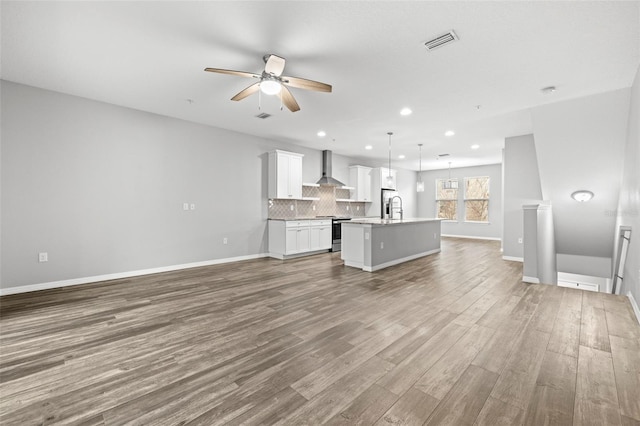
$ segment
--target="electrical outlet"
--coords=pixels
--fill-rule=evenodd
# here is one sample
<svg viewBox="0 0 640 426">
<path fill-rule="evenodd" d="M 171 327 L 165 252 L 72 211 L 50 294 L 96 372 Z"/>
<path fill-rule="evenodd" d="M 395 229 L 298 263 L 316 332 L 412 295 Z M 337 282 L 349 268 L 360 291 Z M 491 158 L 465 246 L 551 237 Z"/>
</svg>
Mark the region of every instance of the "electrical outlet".
<svg viewBox="0 0 640 426">
<path fill-rule="evenodd" d="M 359 206 L 356 206 L 356 210 L 359 211 Z"/>
<path fill-rule="evenodd" d="M 290 205 L 290 210 L 293 211 L 294 209 L 294 205 Z"/>
<path fill-rule="evenodd" d="M 350 208 L 349 205 L 347 205 L 346 208 L 347 212 Z"/>
<path fill-rule="evenodd" d="M 523 244 L 523 238 L 521 237 L 518 238 L 518 243 L 521 244 Z"/>
<path fill-rule="evenodd" d="M 369 233 L 365 232 L 364 234 L 364 238 L 365 240 L 369 240 Z"/>
<path fill-rule="evenodd" d="M 190 203 L 190 210 L 194 210 L 196 209 L 196 205 L 192 203 L 191 205 Z"/>
<path fill-rule="evenodd" d="M 183 210 L 187 211 L 188 209 L 189 211 L 189 203 L 183 203 Z"/>
<path fill-rule="evenodd" d="M 228 244 L 228 239 L 229 238 L 225 237 L 223 239 L 223 244 L 226 244 L 224 245 Z"/>
<path fill-rule="evenodd" d="M 380 244 L 380 248 L 383 249 L 384 249 L 384 242 L 381 242 Z"/>
<path fill-rule="evenodd" d="M 38 254 L 38 261 L 41 262 L 48 262 L 48 253 L 46 252 L 42 252 Z"/>
<path fill-rule="evenodd" d="M 312 207 L 313 212 L 314 211 L 316 210 L 316 206 L 314 204 Z"/>
</svg>

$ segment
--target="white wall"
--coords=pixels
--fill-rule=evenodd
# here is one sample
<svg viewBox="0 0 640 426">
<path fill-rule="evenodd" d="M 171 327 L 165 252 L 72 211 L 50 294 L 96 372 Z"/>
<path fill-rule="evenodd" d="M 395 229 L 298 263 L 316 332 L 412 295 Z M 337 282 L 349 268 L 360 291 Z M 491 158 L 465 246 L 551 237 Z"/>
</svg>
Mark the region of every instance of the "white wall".
<svg viewBox="0 0 640 426">
<path fill-rule="evenodd" d="M 459 183 L 458 200 L 458 222 L 450 221 L 442 222 L 442 234 L 469 237 L 500 239 L 502 235 L 502 219 L 501 215 L 502 205 L 502 176 L 500 163 L 495 165 L 455 168 L 451 168 L 451 178 L 457 178 Z M 479 177 L 488 176 L 490 180 L 489 224 L 464 222 L 464 177 Z M 413 192 L 417 194 L 418 208 L 418 217 L 436 217 L 436 204 L 435 199 L 437 179 L 448 178 L 450 171 L 446 170 L 423 171 L 422 175 L 425 186 L 425 191 L 421 193 L 416 193 L 414 183 Z"/>
<path fill-rule="evenodd" d="M 538 204 L 542 201 L 538 168 L 536 157 L 536 149 L 533 134 L 507 138 L 505 142 L 503 166 L 504 184 L 504 204 L 503 215 L 504 219 L 503 242 L 503 257 L 523 259 L 523 244 L 518 242 L 518 238 L 523 238 L 524 231 L 523 226 L 523 205 Z"/>
<path fill-rule="evenodd" d="M 617 208 L 615 234 L 620 226 L 632 226 L 631 240 L 629 245 L 620 294 L 632 295 L 636 303 L 640 303 L 640 67 L 634 81 L 631 92 L 628 121 L 626 128 L 626 142 L 624 152 L 624 160 L 623 177 L 619 195 L 619 200 Z"/>
<path fill-rule="evenodd" d="M 237 257 L 259 255 L 267 251 L 267 152 L 277 148 L 303 153 L 303 181 L 316 182 L 321 175 L 321 151 L 314 150 L 58 93 L 2 81 L 1 156 L 1 266 L 0 289 Z M 333 166 L 335 176 L 347 183 L 349 165 L 359 161 L 336 156 Z M 50 260 L 44 264 L 37 261 L 39 252 L 47 252 Z M 196 204 L 196 211 L 182 211 L 184 202 Z M 222 238 L 227 237 L 230 244 L 222 245 Z M 416 173 L 402 171 L 410 177 Z"/>
</svg>

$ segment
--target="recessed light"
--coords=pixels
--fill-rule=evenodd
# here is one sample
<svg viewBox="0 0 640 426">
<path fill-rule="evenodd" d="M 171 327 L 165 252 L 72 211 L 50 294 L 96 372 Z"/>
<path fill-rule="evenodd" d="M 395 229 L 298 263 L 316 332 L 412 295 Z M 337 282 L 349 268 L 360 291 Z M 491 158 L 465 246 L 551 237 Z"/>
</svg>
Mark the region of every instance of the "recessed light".
<svg viewBox="0 0 640 426">
<path fill-rule="evenodd" d="M 475 149 L 473 150 L 479 149 L 480 146 L 477 144 L 475 144 L 471 146 L 471 149 Z"/>
<path fill-rule="evenodd" d="M 320 137 L 324 137 L 326 136 L 326 132 L 322 130 L 321 130 L 317 132 L 317 136 Z"/>
<path fill-rule="evenodd" d="M 406 116 L 412 114 L 412 110 L 410 108 L 406 107 L 400 111 L 400 113 L 401 115 Z"/>
<path fill-rule="evenodd" d="M 455 132 L 451 130 L 449 130 L 445 132 L 445 136 L 450 137 L 455 135 Z"/>
<path fill-rule="evenodd" d="M 400 159 L 405 159 L 406 158 L 405 155 L 402 154 L 397 157 Z"/>
<path fill-rule="evenodd" d="M 366 145 L 365 148 L 367 150 L 372 150 L 373 146 L 372 148 L 372 145 Z"/>
</svg>

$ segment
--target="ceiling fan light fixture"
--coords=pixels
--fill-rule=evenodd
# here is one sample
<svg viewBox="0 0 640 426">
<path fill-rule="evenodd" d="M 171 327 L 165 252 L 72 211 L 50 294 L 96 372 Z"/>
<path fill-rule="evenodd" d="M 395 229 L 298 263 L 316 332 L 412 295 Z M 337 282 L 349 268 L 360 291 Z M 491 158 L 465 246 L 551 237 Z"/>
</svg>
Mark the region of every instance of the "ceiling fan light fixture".
<svg viewBox="0 0 640 426">
<path fill-rule="evenodd" d="M 268 79 L 260 82 L 260 88 L 261 92 L 267 95 L 275 95 L 279 94 L 282 88 L 280 83 L 274 80 L 268 80 Z"/>
</svg>

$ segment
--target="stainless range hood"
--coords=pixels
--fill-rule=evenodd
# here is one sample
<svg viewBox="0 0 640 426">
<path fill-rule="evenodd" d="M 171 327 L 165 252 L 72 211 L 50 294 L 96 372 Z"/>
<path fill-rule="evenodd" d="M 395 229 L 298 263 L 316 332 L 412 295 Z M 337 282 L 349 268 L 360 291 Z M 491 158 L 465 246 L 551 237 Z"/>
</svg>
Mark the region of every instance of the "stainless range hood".
<svg viewBox="0 0 640 426">
<path fill-rule="evenodd" d="M 322 153 L 322 176 L 317 182 L 317 184 L 327 186 L 344 186 L 344 184 L 336 179 L 332 178 L 332 152 L 329 150 L 323 150 Z"/>
</svg>

